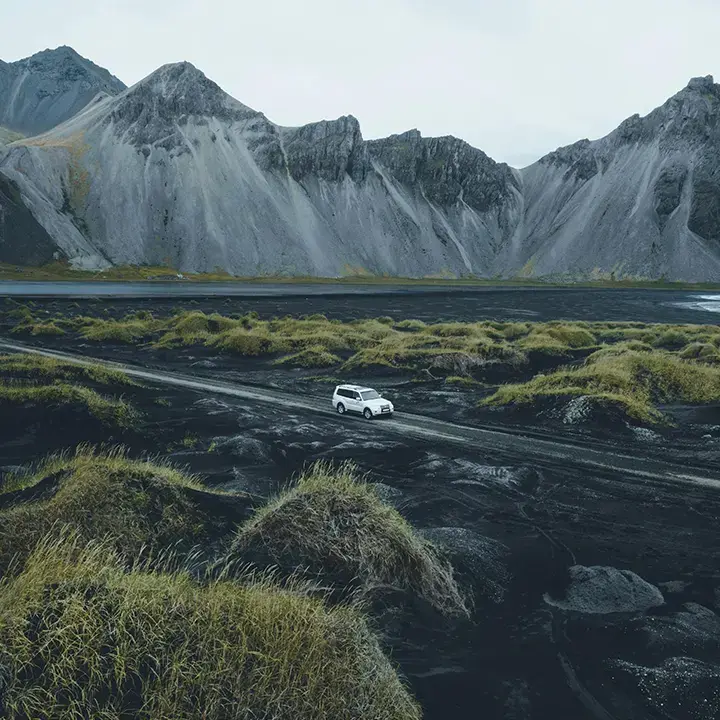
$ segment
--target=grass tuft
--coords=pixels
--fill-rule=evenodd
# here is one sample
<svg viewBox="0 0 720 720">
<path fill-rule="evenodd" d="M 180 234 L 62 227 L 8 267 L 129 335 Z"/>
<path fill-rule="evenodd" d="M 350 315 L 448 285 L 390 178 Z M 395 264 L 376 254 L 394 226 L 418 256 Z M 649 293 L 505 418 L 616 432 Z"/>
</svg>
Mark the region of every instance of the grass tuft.
<svg viewBox="0 0 720 720">
<path fill-rule="evenodd" d="M 47 322 L 37 322 L 23 323 L 15 326 L 12 330 L 13 334 L 30 334 L 34 336 L 60 336 L 65 335 L 65 331 L 54 322 L 56 321 L 49 321 Z"/>
<path fill-rule="evenodd" d="M 0 573 L 9 566 L 13 556 L 22 562 L 30 555 L 39 540 L 57 526 L 70 525 L 85 540 L 111 535 L 125 554 L 136 555 L 144 548 L 153 551 L 180 543 L 187 548 L 212 537 L 216 527 L 214 520 L 199 509 L 194 500 L 194 492 L 212 496 L 196 479 L 165 463 L 131 460 L 121 448 L 100 452 L 82 445 L 72 454 L 60 454 L 45 460 L 33 471 L 8 477 L 0 490 Z"/>
<path fill-rule="evenodd" d="M 53 380 L 91 380 L 99 384 L 112 385 L 137 385 L 135 381 L 123 371 L 110 369 L 98 364 L 91 364 L 81 365 L 52 357 L 28 353 L 17 353 L 8 355 L 0 355 L 0 375 L 10 375 L 15 378 Z"/>
<path fill-rule="evenodd" d="M 658 335 L 654 340 L 653 345 L 658 348 L 673 350 L 678 350 L 684 347 L 690 340 L 689 336 L 684 332 L 674 329 L 670 329 Z"/>
<path fill-rule="evenodd" d="M 153 332 L 157 324 L 153 319 L 140 319 L 136 317 L 126 319 L 122 321 L 94 318 L 79 318 L 73 321 L 73 325 L 80 326 L 80 333 L 83 338 L 97 342 L 112 342 L 128 344 L 135 344 L 148 339 Z"/>
<path fill-rule="evenodd" d="M 481 402 L 486 405 L 516 405 L 531 404 L 543 397 L 563 397 L 583 395 L 620 405 L 628 416 L 640 421 L 655 423 L 663 421 L 663 417 L 653 404 L 677 402 L 704 403 L 720 401 L 720 369 L 684 360 L 670 353 L 601 350 L 588 357 L 583 366 L 576 369 L 563 369 L 544 375 L 539 375 L 528 382 L 503 386 L 493 395 Z"/>
<path fill-rule="evenodd" d="M 3 701 L 9 718 L 152 718 L 156 720 L 248 720 L 262 717 L 277 720 L 324 720 L 331 717 L 352 720 L 419 720 L 421 714 L 360 613 L 351 607 L 330 607 L 293 589 L 281 589 L 265 576 L 246 577 L 243 583 L 217 581 L 200 586 L 185 573 L 153 571 L 137 567 L 129 572 L 110 543 L 95 542 L 87 546 L 73 538 L 59 542 L 42 540 L 20 576 L 0 582 L 0 664 L 9 670 Z"/>
<path fill-rule="evenodd" d="M 80 407 L 106 425 L 121 427 L 131 427 L 137 420 L 139 416 L 136 410 L 128 403 L 122 399 L 117 399 L 104 396 L 92 389 L 83 386 L 58 382 L 51 384 L 36 384 L 10 383 L 0 380 L 0 409 L 3 405 L 15 407 L 32 404 L 50 407 Z"/>
<path fill-rule="evenodd" d="M 717 346 L 712 343 L 695 342 L 689 344 L 679 353 L 679 357 L 689 360 L 696 360 L 700 362 L 707 363 L 716 364 L 720 363 L 720 352 Z"/>
<path fill-rule="evenodd" d="M 454 579 L 452 567 L 429 542 L 419 537 L 396 510 L 382 502 L 372 486 L 359 477 L 353 465 L 347 463 L 337 467 L 319 461 L 301 476 L 296 484 L 263 507 L 239 530 L 233 549 L 239 556 L 258 551 L 272 563 L 280 563 L 291 572 L 303 567 L 341 588 L 357 586 L 368 592 L 379 586 L 393 586 L 421 597 L 441 612 L 450 615 L 467 615 L 466 602 Z"/>
<path fill-rule="evenodd" d="M 335 366 L 341 363 L 341 358 L 329 352 L 323 346 L 311 346 L 297 353 L 286 356 L 274 361 L 274 364 L 307 368 L 322 368 Z"/>
</svg>

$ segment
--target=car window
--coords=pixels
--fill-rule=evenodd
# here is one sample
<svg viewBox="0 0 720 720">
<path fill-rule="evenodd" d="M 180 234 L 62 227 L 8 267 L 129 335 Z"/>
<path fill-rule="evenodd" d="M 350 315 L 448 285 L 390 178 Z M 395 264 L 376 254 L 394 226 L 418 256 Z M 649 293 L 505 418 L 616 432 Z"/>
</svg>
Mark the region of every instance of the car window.
<svg viewBox="0 0 720 720">
<path fill-rule="evenodd" d="M 378 399 L 380 396 L 378 392 L 374 390 L 369 390 L 362 393 L 362 398 L 366 401 L 371 400 Z"/>
<path fill-rule="evenodd" d="M 345 389 L 342 389 L 338 390 L 338 395 L 347 398 L 352 398 L 353 396 L 351 391 Z"/>
</svg>

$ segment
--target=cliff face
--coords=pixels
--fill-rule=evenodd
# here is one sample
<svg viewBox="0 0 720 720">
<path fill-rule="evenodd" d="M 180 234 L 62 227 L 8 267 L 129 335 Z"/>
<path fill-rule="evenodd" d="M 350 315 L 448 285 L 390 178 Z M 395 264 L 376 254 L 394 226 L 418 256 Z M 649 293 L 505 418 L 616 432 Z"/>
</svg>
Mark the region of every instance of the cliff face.
<svg viewBox="0 0 720 720">
<path fill-rule="evenodd" d="M 47 50 L 13 63 L 0 62 L 0 125 L 24 135 L 33 135 L 50 129 L 73 116 L 100 92 L 113 95 L 125 90 L 125 85 L 106 70 L 83 58 L 70 48 L 63 47 L 53 50 Z"/>
<path fill-rule="evenodd" d="M 19 188 L 25 206 L 59 251 L 77 265 L 91 267 L 129 263 L 167 263 L 186 271 L 224 269 L 243 275 L 287 273 L 334 276 L 357 271 L 395 275 L 551 276 L 572 279 L 609 276 L 695 280 L 720 279 L 720 148 L 718 124 L 720 89 L 710 78 L 699 78 L 644 119 L 634 115 L 606 138 L 559 149 L 523 171 L 514 170 L 454 137 L 423 138 L 416 129 L 380 140 L 364 141 L 358 121 L 352 115 L 295 128 L 281 127 L 229 96 L 189 63 L 167 65 L 120 94 L 99 93 L 75 115 L 43 135 L 17 140 L 0 151 L 0 174 Z"/>
<path fill-rule="evenodd" d="M 688 280 L 720 279 L 720 87 L 709 77 L 692 79 L 688 86 L 646 117 L 632 116 L 606 137 L 593 143 L 585 140 L 552 153 L 522 173 L 526 210 L 522 240 L 505 255 L 506 269 L 522 267 L 528 275 L 559 275 L 576 276 L 607 275 Z"/>
<path fill-rule="evenodd" d="M 428 141 L 414 136 L 413 155 L 404 165 L 389 139 L 385 144 L 364 142 L 358 122 L 352 116 L 295 128 L 278 127 L 261 114 L 229 97 L 190 64 L 168 65 L 116 97 L 99 96 L 76 116 L 46 134 L 14 143 L 0 158 L 0 172 L 20 185 L 34 214 L 64 254 L 82 266 L 146 262 L 169 263 L 185 270 L 212 270 L 219 267 L 241 274 L 290 273 L 333 275 L 361 271 L 403 275 L 472 274 L 488 266 L 510 228 L 507 210 L 516 200 L 518 182 L 510 169 L 496 164 L 484 154 L 453 138 Z"/>
<path fill-rule="evenodd" d="M 496 163 L 481 151 L 454 137 L 432 138 L 423 138 L 418 130 L 412 130 L 402 134 L 367 143 L 371 157 L 387 170 L 397 182 L 410 187 L 418 187 L 429 201 L 442 206 L 450 206 L 461 203 L 481 213 L 502 209 L 511 198 L 514 190 L 519 190 L 519 184 L 512 170 L 506 165 Z"/>
</svg>

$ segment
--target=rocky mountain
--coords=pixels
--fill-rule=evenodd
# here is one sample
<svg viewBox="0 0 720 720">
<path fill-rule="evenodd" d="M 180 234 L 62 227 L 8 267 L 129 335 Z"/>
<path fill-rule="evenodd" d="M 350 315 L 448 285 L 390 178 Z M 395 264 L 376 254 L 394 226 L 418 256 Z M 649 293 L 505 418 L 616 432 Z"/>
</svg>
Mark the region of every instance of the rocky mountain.
<svg viewBox="0 0 720 720">
<path fill-rule="evenodd" d="M 358 121 L 352 115 L 296 128 L 281 127 L 232 98 L 190 64 L 166 65 L 127 91 L 99 94 L 76 115 L 42 135 L 17 141 L 0 151 L 0 176 L 18 192 L 25 219 L 30 216 L 46 236 L 32 251 L 28 239 L 11 238 L 0 222 L 0 261 L 12 246 L 14 261 L 59 253 L 81 267 L 131 263 L 166 264 L 188 271 L 210 271 L 220 267 L 240 275 L 293 274 L 333 276 L 358 272 L 410 276 L 440 275 L 651 278 L 720 280 L 720 87 L 710 78 L 697 79 L 646 118 L 632 117 L 605 138 L 560 149 L 519 172 L 455 138 L 423 138 L 416 129 L 381 140 L 363 141 Z"/>
<path fill-rule="evenodd" d="M 83 108 L 100 92 L 113 95 L 123 91 L 126 86 L 107 71 L 82 57 L 69 47 L 61 47 L 56 49 L 42 51 L 28 58 L 11 63 L 0 62 L 0 125 L 24 135 L 33 135 L 50 129 L 70 118 Z"/>
<path fill-rule="evenodd" d="M 594 142 L 584 140 L 553 152 L 522 172 L 525 209 L 515 241 L 506 250 L 506 267 L 524 268 L 527 274 L 541 276 L 567 273 L 570 277 L 612 273 L 617 277 L 671 278 L 681 280 L 720 280 L 720 88 L 710 76 L 691 80 L 688 86 L 646 117 L 632 116 L 606 137 Z"/>
</svg>

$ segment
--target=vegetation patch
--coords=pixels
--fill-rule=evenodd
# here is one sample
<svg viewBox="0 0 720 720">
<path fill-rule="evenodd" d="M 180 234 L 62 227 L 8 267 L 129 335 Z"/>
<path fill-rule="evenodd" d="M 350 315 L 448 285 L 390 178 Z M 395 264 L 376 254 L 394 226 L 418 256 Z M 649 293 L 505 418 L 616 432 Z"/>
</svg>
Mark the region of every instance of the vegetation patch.
<svg viewBox="0 0 720 720">
<path fill-rule="evenodd" d="M 449 377 L 493 383 L 515 381 L 513 385 L 502 386 L 487 402 L 494 404 L 529 404 L 534 397 L 587 394 L 618 405 L 635 418 L 660 420 L 656 403 L 677 401 L 692 402 L 694 397 L 714 398 L 711 382 L 705 393 L 681 391 L 674 394 L 660 392 L 662 374 L 684 361 L 709 368 L 720 365 L 720 327 L 709 325 L 674 325 L 610 322 L 454 322 L 426 323 L 413 319 L 397 321 L 389 317 L 363 319 L 341 322 L 319 314 L 263 320 L 255 313 L 227 316 L 191 310 L 160 319 L 145 311 L 116 320 L 81 317 L 71 321 L 52 320 L 64 329 L 72 328 L 84 337 L 139 343 L 145 347 L 168 348 L 200 344 L 227 353 L 268 360 L 282 366 L 308 368 L 336 368 L 344 374 L 394 371 L 402 374 L 428 372 L 435 378 Z M 18 306 L 9 313 L 21 328 L 36 323 L 31 307 Z M 639 370 L 630 353 L 652 356 L 647 368 Z M 628 388 L 628 377 L 634 382 L 637 374 L 639 385 Z"/>
<path fill-rule="evenodd" d="M 280 358 L 274 364 L 307 368 L 322 368 L 334 366 L 341 363 L 341 358 L 329 352 L 325 348 L 318 346 L 311 346 L 299 352 Z"/>
<path fill-rule="evenodd" d="M 23 379 L 33 379 L 75 381 L 89 380 L 99 384 L 110 385 L 134 385 L 138 384 L 122 371 L 108 368 L 99 364 L 79 364 L 48 356 L 28 353 L 17 353 L 6 355 L 0 355 L 0 375 Z"/>
<path fill-rule="evenodd" d="M 420 710 L 403 685 L 360 613 L 351 607 L 330 607 L 293 589 L 281 589 L 262 577 L 246 578 L 243 583 L 218 581 L 199 586 L 186 573 L 151 571 L 138 567 L 126 573 L 123 560 L 108 544 L 94 543 L 84 549 L 78 542 L 53 543 L 42 541 L 19 576 L 0 583 L 0 664 L 9 670 L 3 700 L 8 718 L 136 718 L 146 720 L 249 720 L 257 717 L 278 720 L 325 720 L 332 717 L 353 720 L 420 720 Z"/>
<path fill-rule="evenodd" d="M 558 397 L 583 396 L 619 405 L 627 415 L 636 420 L 655 423 L 663 421 L 663 416 L 653 405 L 672 402 L 705 403 L 720 401 L 720 368 L 685 360 L 669 352 L 640 352 L 633 350 L 615 351 L 611 349 L 597 352 L 590 356 L 581 367 L 561 369 L 546 375 L 538 375 L 527 383 L 506 385 L 482 402 L 487 405 L 528 405 L 543 397 Z"/>
<path fill-rule="evenodd" d="M 424 599 L 441 612 L 450 615 L 464 615 L 468 612 L 465 600 L 453 576 L 453 569 L 432 544 L 421 538 L 396 510 L 382 502 L 371 485 L 358 476 L 354 466 L 347 464 L 335 468 L 325 463 L 317 463 L 300 477 L 295 485 L 256 512 L 239 530 L 233 548 L 234 554 L 244 557 L 256 555 L 265 558 L 269 564 L 277 564 L 291 573 L 303 568 L 312 575 L 318 575 L 341 589 L 358 587 L 365 591 L 390 586 L 409 592 Z"/>
<path fill-rule="evenodd" d="M 120 427 L 131 427 L 138 418 L 138 414 L 130 404 L 123 400 L 107 397 L 90 388 L 74 384 L 56 382 L 52 384 L 34 384 L 0 381 L 0 410 L 4 406 L 8 412 L 10 407 L 15 407 L 31 405 L 38 405 L 50 408 L 67 407 L 80 407 L 91 416 L 108 425 Z"/>
<path fill-rule="evenodd" d="M 720 364 L 720 348 L 714 344 L 709 342 L 691 342 L 679 353 L 679 357 L 690 360 L 696 360 L 700 362 L 711 364 Z"/>
<path fill-rule="evenodd" d="M 29 556 L 40 539 L 55 527 L 69 526 L 75 529 L 81 539 L 87 540 L 108 535 L 116 539 L 118 550 L 128 556 L 135 556 L 143 550 L 152 553 L 171 547 L 189 550 L 192 546 L 213 543 L 219 536 L 230 533 L 242 516 L 232 516 L 232 499 L 208 491 L 193 477 L 164 463 L 130 460 L 121 448 L 101 453 L 82 445 L 75 453 L 55 456 L 43 462 L 33 472 L 7 477 L 0 489 L 0 576 L 15 556 L 20 564 Z"/>
<path fill-rule="evenodd" d="M 121 321 L 107 320 L 95 318 L 79 318 L 72 323 L 80 329 L 80 335 L 85 339 L 98 342 L 114 342 L 128 344 L 135 344 L 150 337 L 156 330 L 154 320 L 126 319 Z"/>
<path fill-rule="evenodd" d="M 15 334 L 29 334 L 33 336 L 60 336 L 65 335 L 65 330 L 53 321 L 47 322 L 32 322 L 19 324 L 11 331 Z"/>
</svg>

